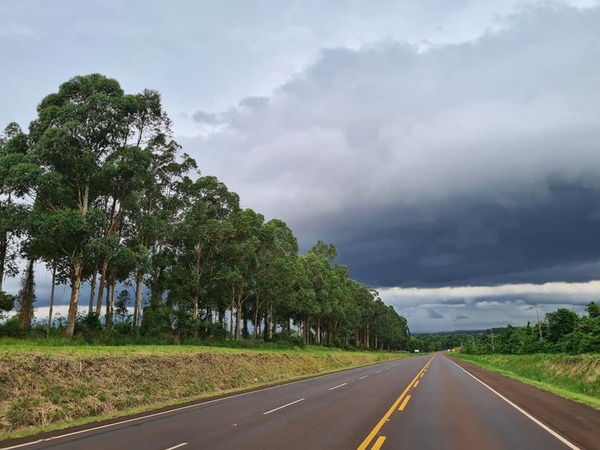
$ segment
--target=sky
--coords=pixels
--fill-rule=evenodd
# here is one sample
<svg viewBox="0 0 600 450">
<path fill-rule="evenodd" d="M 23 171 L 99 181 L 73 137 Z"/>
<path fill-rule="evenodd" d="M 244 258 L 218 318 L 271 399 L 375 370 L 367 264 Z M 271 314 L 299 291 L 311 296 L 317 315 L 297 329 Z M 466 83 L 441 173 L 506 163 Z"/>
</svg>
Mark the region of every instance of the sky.
<svg viewBox="0 0 600 450">
<path fill-rule="evenodd" d="M 286 221 L 298 238 L 303 252 L 319 240 L 336 245 L 339 262 L 348 266 L 352 277 L 377 289 L 384 300 L 407 318 L 412 332 L 482 329 L 536 321 L 536 304 L 543 314 L 564 306 L 581 314 L 586 303 L 600 298 L 600 160 L 600 5 L 599 1 L 421 0 L 367 2 L 350 0 L 174 1 L 120 0 L 0 2 L 0 127 L 14 120 L 26 128 L 40 100 L 72 76 L 98 72 L 118 80 L 128 94 L 147 88 L 159 90 L 182 149 L 196 158 L 203 175 L 215 175 L 241 196 L 243 206 Z M 38 313 L 43 314 L 49 275 L 38 275 Z M 68 301 L 68 287 L 58 291 L 63 311 Z M 17 289 L 18 280 L 6 280 L 6 290 Z"/>
</svg>

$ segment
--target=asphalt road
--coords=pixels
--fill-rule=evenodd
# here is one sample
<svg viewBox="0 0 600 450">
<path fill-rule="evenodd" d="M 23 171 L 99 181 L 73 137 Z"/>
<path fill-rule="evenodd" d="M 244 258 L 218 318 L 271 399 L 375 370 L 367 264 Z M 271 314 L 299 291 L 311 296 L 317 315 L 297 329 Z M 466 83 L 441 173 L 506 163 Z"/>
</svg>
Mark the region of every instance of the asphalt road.
<svg viewBox="0 0 600 450">
<path fill-rule="evenodd" d="M 36 438 L 9 448 L 73 450 L 82 449 L 172 450 L 177 449 L 261 450 L 282 449 L 467 449 L 562 449 L 578 447 L 524 414 L 443 355 L 437 354 L 393 361 L 323 376 L 185 407 L 86 430 L 63 434 L 41 440 Z"/>
</svg>

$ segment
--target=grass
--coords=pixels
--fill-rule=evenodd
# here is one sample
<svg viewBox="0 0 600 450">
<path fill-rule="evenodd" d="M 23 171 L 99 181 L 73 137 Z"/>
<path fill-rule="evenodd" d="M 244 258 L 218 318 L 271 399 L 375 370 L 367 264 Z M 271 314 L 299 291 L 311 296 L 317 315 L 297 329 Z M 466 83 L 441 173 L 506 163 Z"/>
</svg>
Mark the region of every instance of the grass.
<svg viewBox="0 0 600 450">
<path fill-rule="evenodd" d="M 600 410 L 600 355 L 596 354 L 569 355 L 559 354 L 513 355 L 477 355 L 453 354 L 452 356 L 475 364 L 503 375 L 535 386 L 571 400 L 579 402 Z"/>
<path fill-rule="evenodd" d="M 31 342 L 1 340 L 0 349 L 0 440 L 107 418 L 111 418 L 254 387 L 306 377 L 374 363 L 395 358 L 411 356 L 405 353 L 356 352 L 314 347 L 288 349 L 274 348 L 248 349 L 184 345 L 117 346 L 55 345 L 38 346 Z"/>
</svg>

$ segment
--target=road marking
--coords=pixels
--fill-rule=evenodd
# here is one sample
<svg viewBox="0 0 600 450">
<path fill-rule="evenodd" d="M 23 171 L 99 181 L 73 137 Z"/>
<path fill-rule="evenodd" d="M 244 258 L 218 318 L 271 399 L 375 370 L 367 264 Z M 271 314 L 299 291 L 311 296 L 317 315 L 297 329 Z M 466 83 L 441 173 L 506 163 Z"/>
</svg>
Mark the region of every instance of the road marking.
<svg viewBox="0 0 600 450">
<path fill-rule="evenodd" d="M 305 400 L 305 398 L 304 398 L 297 400 L 281 406 L 271 410 L 263 413 L 263 415 L 266 415 L 274 412 L 284 408 L 300 402 Z"/>
<path fill-rule="evenodd" d="M 178 412 L 194 408 L 200 408 L 215 403 L 255 394 L 296 384 L 303 383 L 317 379 L 335 375 L 341 372 L 331 373 L 320 375 L 277 385 L 226 396 L 211 400 L 203 401 L 197 403 L 146 415 L 98 426 L 60 435 L 28 442 L 9 447 L 1 447 L 0 450 L 10 450 L 29 446 L 86 433 L 135 422 L 142 420 Z M 377 362 L 375 365 L 382 364 Z"/>
<path fill-rule="evenodd" d="M 173 450 L 184 446 L 188 444 L 186 443 L 181 443 L 181 444 L 171 447 L 165 450 Z"/>
<path fill-rule="evenodd" d="M 390 408 L 360 445 L 357 450 L 366 450 L 368 446 L 375 437 L 386 422 L 407 394 L 410 388 L 419 377 L 422 373 L 425 368 L 425 365 L 407 386 Z M 436 354 L 434 354 L 429 361 L 433 360 Z"/>
<path fill-rule="evenodd" d="M 379 436 L 377 440 L 371 449 L 372 450 L 380 450 L 382 446 L 386 439 L 386 437 L 384 436 Z"/>
<path fill-rule="evenodd" d="M 359 377 L 358 380 L 361 380 L 368 377 L 370 375 L 364 375 L 366 376 Z"/>
<path fill-rule="evenodd" d="M 418 386 L 420 381 L 419 380 L 415 381 L 415 382 L 413 386 L 415 388 Z"/>
<path fill-rule="evenodd" d="M 376 371 L 375 374 L 378 374 L 382 372 L 381 369 L 380 371 Z"/>
<path fill-rule="evenodd" d="M 494 389 L 473 375 L 469 372 L 453 361 L 446 357 L 447 360 L 451 362 L 464 372 L 480 383 L 506 402 L 553 436 L 570 448 L 574 450 L 581 450 L 581 449 L 553 430 L 547 426 L 530 414 L 517 405 Z"/>
<path fill-rule="evenodd" d="M 403 411 L 405 408 L 407 404 L 411 397 L 412 396 L 408 395 L 404 398 L 404 400 L 398 409 L 399 411 Z"/>
<path fill-rule="evenodd" d="M 348 384 L 346 383 L 345 383 L 329 388 L 328 390 L 330 391 L 344 386 Z"/>
</svg>

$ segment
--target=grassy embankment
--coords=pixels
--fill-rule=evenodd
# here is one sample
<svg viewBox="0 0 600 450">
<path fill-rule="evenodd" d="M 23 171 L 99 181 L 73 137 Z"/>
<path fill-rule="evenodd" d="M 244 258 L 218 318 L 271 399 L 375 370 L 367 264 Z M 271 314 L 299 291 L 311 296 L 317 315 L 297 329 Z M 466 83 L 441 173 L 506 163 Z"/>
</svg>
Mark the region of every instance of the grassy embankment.
<svg viewBox="0 0 600 450">
<path fill-rule="evenodd" d="M 39 346 L 2 340 L 0 348 L 0 440 L 138 412 L 235 391 L 373 363 L 410 355 L 397 353 L 369 352 L 349 352 L 322 348 L 286 349 L 267 348 L 258 350 L 189 346 L 122 346 L 118 347 L 84 346 Z"/>
<path fill-rule="evenodd" d="M 600 410 L 600 355 L 596 354 L 569 355 L 559 354 L 513 355 L 477 355 L 453 354 L 452 356 L 468 361 L 511 378 L 527 383 L 569 399 L 579 402 Z"/>
</svg>

